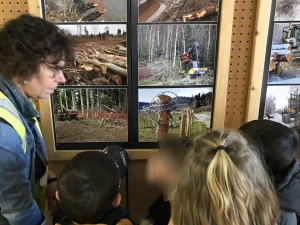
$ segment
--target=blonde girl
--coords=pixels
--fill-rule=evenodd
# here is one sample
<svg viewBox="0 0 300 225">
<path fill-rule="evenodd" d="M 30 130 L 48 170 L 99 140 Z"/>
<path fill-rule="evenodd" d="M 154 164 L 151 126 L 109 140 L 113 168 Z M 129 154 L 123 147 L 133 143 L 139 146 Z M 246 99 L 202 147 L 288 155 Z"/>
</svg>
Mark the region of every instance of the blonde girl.
<svg viewBox="0 0 300 225">
<path fill-rule="evenodd" d="M 172 218 L 169 224 L 180 225 L 274 225 L 279 212 L 279 208 L 276 196 L 274 190 L 258 154 L 247 142 L 241 135 L 232 131 L 213 131 L 197 139 L 194 144 L 194 150 L 188 153 L 183 164 L 181 179 L 178 186 L 172 195 Z"/>
</svg>

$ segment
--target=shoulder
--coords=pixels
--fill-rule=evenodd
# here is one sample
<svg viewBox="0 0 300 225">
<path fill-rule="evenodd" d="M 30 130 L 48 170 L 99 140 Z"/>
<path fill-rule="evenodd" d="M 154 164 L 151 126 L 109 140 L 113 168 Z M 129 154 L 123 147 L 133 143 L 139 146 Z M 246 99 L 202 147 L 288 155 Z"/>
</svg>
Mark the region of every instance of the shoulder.
<svg viewBox="0 0 300 225">
<path fill-rule="evenodd" d="M 0 148 L 5 148 L 8 150 L 15 150 L 19 149 L 22 150 L 22 142 L 21 138 L 17 132 L 16 132 L 12 126 L 3 120 L 0 119 Z"/>
</svg>

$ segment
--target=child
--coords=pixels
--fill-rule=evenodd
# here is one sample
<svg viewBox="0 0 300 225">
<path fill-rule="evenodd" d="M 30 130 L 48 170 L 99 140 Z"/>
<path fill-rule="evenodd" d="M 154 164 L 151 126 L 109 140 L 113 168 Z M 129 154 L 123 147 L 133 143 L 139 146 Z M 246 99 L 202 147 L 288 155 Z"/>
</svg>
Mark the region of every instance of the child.
<svg viewBox="0 0 300 225">
<path fill-rule="evenodd" d="M 287 224 L 296 224 L 296 217 L 295 212 L 300 212 L 300 169 L 299 164 L 295 156 L 299 146 L 299 138 L 297 133 L 289 128 L 279 123 L 268 120 L 254 120 L 245 124 L 239 128 L 242 134 L 260 150 L 268 169 L 269 174 L 271 177 L 275 186 L 276 191 L 280 206 L 283 211 L 277 222 L 278 225 Z"/>
<path fill-rule="evenodd" d="M 250 148 L 246 140 L 240 135 L 231 131 L 212 131 L 204 136 L 196 139 L 194 143 L 193 151 L 188 152 L 184 160 L 182 168 L 182 174 L 178 185 L 173 193 L 171 198 L 172 206 L 172 217 L 169 224 L 180 225 L 198 225 L 196 224 L 208 225 L 274 225 L 279 211 L 279 208 L 275 192 L 272 184 L 268 177 L 257 152 Z"/>
<path fill-rule="evenodd" d="M 67 216 L 57 224 L 65 225 L 74 224 L 85 224 L 132 225 L 133 223 L 128 219 L 124 217 L 122 208 L 119 206 L 121 199 L 120 189 L 121 177 L 125 175 L 128 167 L 129 158 L 125 150 L 117 146 L 110 146 L 104 151 L 107 153 L 95 151 L 88 151 L 77 154 L 72 160 L 70 160 L 58 178 L 58 185 L 57 198 L 60 202 L 61 207 Z"/>
<path fill-rule="evenodd" d="M 148 183 L 155 184 L 160 190 L 164 194 L 162 194 L 153 202 L 148 211 L 150 213 L 142 223 L 143 224 L 150 223 L 154 225 L 167 225 L 169 221 L 171 216 L 171 212 L 169 198 L 169 193 L 176 187 L 179 174 L 180 174 L 181 166 L 185 153 L 192 148 L 192 142 L 186 137 L 181 138 L 177 135 L 173 134 L 167 134 L 162 141 L 159 142 L 159 148 L 158 152 L 151 157 L 149 159 L 146 166 L 146 179 Z"/>
</svg>

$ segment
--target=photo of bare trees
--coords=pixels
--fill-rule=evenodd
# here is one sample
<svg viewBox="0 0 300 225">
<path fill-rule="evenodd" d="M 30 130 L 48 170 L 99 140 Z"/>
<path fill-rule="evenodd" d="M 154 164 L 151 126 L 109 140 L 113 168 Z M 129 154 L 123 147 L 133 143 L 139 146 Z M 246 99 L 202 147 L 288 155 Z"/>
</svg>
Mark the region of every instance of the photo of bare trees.
<svg viewBox="0 0 300 225">
<path fill-rule="evenodd" d="M 64 22 L 126 22 L 127 18 L 127 0 L 43 0 L 44 4 L 45 14 L 46 19 L 51 22 L 57 23 Z"/>
<path fill-rule="evenodd" d="M 217 25 L 202 24 L 200 25 L 179 25 L 175 24 L 169 25 L 138 25 L 138 77 L 140 86 L 150 86 L 163 85 L 167 86 L 182 85 L 213 85 L 214 80 L 215 66 L 216 43 L 217 37 Z"/>
<path fill-rule="evenodd" d="M 300 24 L 288 23 L 275 23 L 274 26 L 272 41 L 272 48 L 270 57 L 269 72 L 269 76 L 268 83 L 273 84 L 300 84 L 300 50 L 299 46 L 300 34 Z"/>
<path fill-rule="evenodd" d="M 139 18 L 139 22 L 176 22 L 185 21 L 183 22 L 192 21 L 218 21 L 219 0 L 180 0 L 176 1 L 170 0 L 138 0 Z"/>
<path fill-rule="evenodd" d="M 300 7 L 300 0 L 276 0 L 275 19 L 275 21 L 295 21 L 300 20 L 300 13 L 299 15 Z"/>
<path fill-rule="evenodd" d="M 91 142 L 126 142 L 128 139 L 127 114 L 127 89 L 57 89 L 52 96 L 52 106 L 54 118 L 55 134 L 57 143 Z"/>
<path fill-rule="evenodd" d="M 265 102 L 264 115 L 264 119 L 269 119 L 283 124 L 289 127 L 298 126 L 300 125 L 300 86 L 296 85 L 290 86 L 267 86 L 267 95 Z"/>
<path fill-rule="evenodd" d="M 201 134 L 205 133 L 210 129 L 211 123 L 212 97 L 213 99 L 212 88 L 197 88 L 172 88 L 162 89 L 158 88 L 152 89 L 139 89 L 139 114 L 138 118 L 139 126 L 139 142 L 156 142 L 164 137 L 165 134 L 170 133 L 174 133 L 180 136 L 187 136 L 192 139 Z"/>
<path fill-rule="evenodd" d="M 126 24 L 120 24 L 98 25 L 100 24 L 88 25 L 79 24 L 75 25 L 56 25 L 65 31 L 69 35 L 70 35 L 75 42 L 75 62 L 67 64 L 64 70 L 64 74 L 67 81 L 65 85 L 127 85 L 127 60 L 126 37 Z"/>
</svg>

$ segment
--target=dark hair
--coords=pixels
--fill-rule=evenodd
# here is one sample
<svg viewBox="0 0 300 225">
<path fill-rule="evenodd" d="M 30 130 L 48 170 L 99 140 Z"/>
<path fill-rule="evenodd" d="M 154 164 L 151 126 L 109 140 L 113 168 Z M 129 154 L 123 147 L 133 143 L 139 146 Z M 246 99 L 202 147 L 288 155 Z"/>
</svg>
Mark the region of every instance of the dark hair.
<svg viewBox="0 0 300 225">
<path fill-rule="evenodd" d="M 193 144 L 191 140 L 187 137 L 186 136 L 182 137 L 179 137 L 178 135 L 170 133 L 169 133 L 165 135 L 163 139 L 158 142 L 159 150 L 161 152 L 167 152 L 175 161 L 176 162 L 181 164 L 186 153 L 192 148 Z"/>
<path fill-rule="evenodd" d="M 298 150 L 299 140 L 298 134 L 291 129 L 277 122 L 272 121 L 268 120 L 253 120 L 243 125 L 239 129 L 244 136 L 250 142 L 256 146 L 264 158 L 265 162 L 268 167 L 269 171 L 273 174 L 277 174 L 282 171 L 286 169 L 292 162 L 295 157 L 297 150 Z"/>
<path fill-rule="evenodd" d="M 58 192 L 62 209 L 70 219 L 76 223 L 99 223 L 112 207 L 112 203 L 118 194 L 118 177 L 117 168 L 112 158 L 108 155 L 102 152 L 94 151 L 87 151 L 78 154 L 68 162 L 66 166 L 58 177 Z"/>
<path fill-rule="evenodd" d="M 5 23 L 3 28 L 0 31 L 0 75 L 9 78 L 16 76 L 21 76 L 24 80 L 29 79 L 34 75 L 39 73 L 39 67 L 43 60 L 55 65 L 61 60 L 69 61 L 73 60 L 73 42 L 65 35 L 63 31 L 53 24 L 41 18 L 32 16 L 28 14 L 24 14 L 15 19 L 12 19 Z"/>
</svg>

